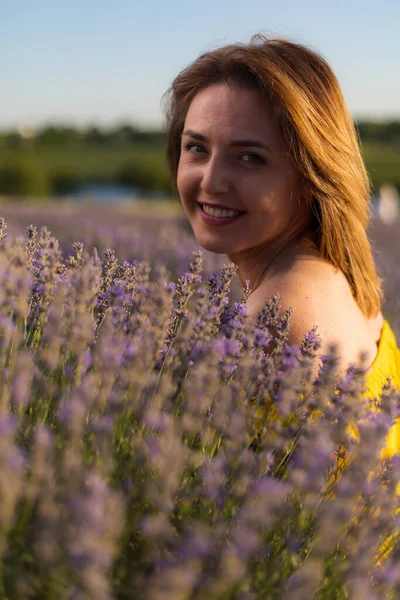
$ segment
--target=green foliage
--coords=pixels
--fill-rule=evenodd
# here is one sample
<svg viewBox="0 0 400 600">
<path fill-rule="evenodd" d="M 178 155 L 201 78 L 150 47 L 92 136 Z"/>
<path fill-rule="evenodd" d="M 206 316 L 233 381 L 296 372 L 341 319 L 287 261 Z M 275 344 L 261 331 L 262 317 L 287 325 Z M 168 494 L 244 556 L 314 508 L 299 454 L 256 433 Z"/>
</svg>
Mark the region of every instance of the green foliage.
<svg viewBox="0 0 400 600">
<path fill-rule="evenodd" d="M 38 183 L 39 178 L 52 195 L 67 194 L 84 182 L 101 181 L 105 183 L 118 183 L 129 186 L 136 186 L 147 192 L 164 192 L 171 193 L 170 176 L 166 161 L 166 137 L 164 131 L 148 131 L 142 130 L 127 122 L 107 131 L 93 125 L 84 131 L 64 126 L 49 126 L 41 129 L 33 139 L 25 139 L 16 132 L 10 131 L 0 136 L 0 162 L 10 158 L 16 161 L 26 163 L 31 171 L 38 171 L 33 176 L 23 177 L 25 184 L 17 186 L 21 195 L 37 195 Z M 361 140 L 364 159 L 373 184 L 373 191 L 376 195 L 381 184 L 385 182 L 393 183 L 400 191 L 400 122 L 392 121 L 382 123 L 359 121 L 356 125 Z M 3 183 L 0 193 L 9 193 Z"/>
<path fill-rule="evenodd" d="M 80 140 L 82 136 L 79 131 L 74 128 L 65 126 L 48 126 L 40 130 L 35 138 L 35 145 L 39 147 L 60 147 L 65 146 Z"/>
<path fill-rule="evenodd" d="M 108 140 L 107 135 L 102 132 L 98 127 L 94 126 L 91 126 L 84 134 L 84 140 L 89 144 L 95 144 L 93 145 L 106 143 Z"/>
<path fill-rule="evenodd" d="M 117 173 L 115 177 L 115 181 L 123 185 L 137 187 L 145 191 L 163 191 L 170 192 L 169 177 L 168 172 L 162 166 L 153 164 L 152 162 L 147 162 L 135 160 L 125 164 Z"/>
<path fill-rule="evenodd" d="M 363 144 L 363 156 L 374 187 L 374 192 L 377 194 L 379 190 L 379 186 L 389 182 L 396 186 L 400 192 L 400 144 L 395 146 L 380 142 Z"/>
<path fill-rule="evenodd" d="M 101 143 L 88 146 L 81 141 L 68 146 L 52 147 L 46 146 L 28 149 L 11 151 L 0 148 L 0 160 L 26 164 L 30 171 L 34 172 L 45 180 L 48 192 L 55 195 L 67 194 L 86 182 L 118 183 L 129 186 L 134 185 L 149 192 L 160 191 L 169 192 L 169 175 L 164 154 L 163 148 L 158 146 L 151 147 L 147 144 L 140 144 L 133 148 L 127 144 L 111 145 Z M 35 195 L 32 187 L 28 186 L 23 195 Z M 0 192 L 5 194 L 10 192 L 0 190 Z"/>
<path fill-rule="evenodd" d="M 38 147 L 53 146 L 65 146 L 77 142 L 83 142 L 89 145 L 101 142 L 110 145 L 128 143 L 132 145 L 146 143 L 154 146 L 165 144 L 165 130 L 144 130 L 131 123 L 125 122 L 112 128 L 106 129 L 92 125 L 84 130 L 64 125 L 48 125 L 38 130 L 34 138 L 35 143 Z M 400 144 L 400 120 L 390 119 L 383 121 L 375 121 L 360 119 L 355 119 L 354 124 L 363 143 L 369 143 Z M 14 147 L 23 148 L 27 142 L 17 131 L 11 130 L 0 134 L 0 138 L 6 141 L 8 147 Z"/>
<path fill-rule="evenodd" d="M 10 158 L 0 162 L 0 194 L 19 196 L 31 195 L 32 196 L 45 196 L 49 191 L 47 182 L 41 170 L 33 167 L 29 162 L 23 160 L 23 158 Z"/>
<path fill-rule="evenodd" d="M 64 195 L 76 191 L 82 183 L 81 179 L 76 173 L 69 171 L 64 170 L 64 171 L 57 172 L 49 176 L 50 192 L 51 196 Z"/>
<path fill-rule="evenodd" d="M 116 182 L 126 186 L 137 187 L 144 190 L 155 190 L 157 187 L 157 183 L 155 173 L 150 166 L 144 164 L 140 165 L 136 161 L 126 164 L 118 171 L 115 177 Z"/>
<path fill-rule="evenodd" d="M 363 121 L 361 120 L 355 123 L 362 141 L 368 143 L 373 143 L 378 142 L 384 144 L 400 144 L 400 121 L 390 120 L 383 122 Z"/>
</svg>

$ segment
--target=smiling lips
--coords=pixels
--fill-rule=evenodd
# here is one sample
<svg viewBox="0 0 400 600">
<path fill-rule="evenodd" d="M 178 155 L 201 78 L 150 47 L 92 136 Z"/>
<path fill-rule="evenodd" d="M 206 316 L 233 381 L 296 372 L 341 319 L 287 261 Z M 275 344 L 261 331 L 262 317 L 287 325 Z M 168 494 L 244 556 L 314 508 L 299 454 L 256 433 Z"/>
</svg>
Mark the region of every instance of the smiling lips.
<svg viewBox="0 0 400 600">
<path fill-rule="evenodd" d="M 246 212 L 242 211 L 238 211 L 226 206 L 217 204 L 201 203 L 197 203 L 200 205 L 203 212 L 211 216 L 218 218 L 230 218 L 240 216 Z"/>
<path fill-rule="evenodd" d="M 200 209 L 200 214 L 202 219 L 208 224 L 214 226 L 227 225 L 236 221 L 242 217 L 242 216 L 247 213 L 230 210 L 215 209 L 209 205 L 205 204 L 203 205 L 198 202 Z"/>
</svg>

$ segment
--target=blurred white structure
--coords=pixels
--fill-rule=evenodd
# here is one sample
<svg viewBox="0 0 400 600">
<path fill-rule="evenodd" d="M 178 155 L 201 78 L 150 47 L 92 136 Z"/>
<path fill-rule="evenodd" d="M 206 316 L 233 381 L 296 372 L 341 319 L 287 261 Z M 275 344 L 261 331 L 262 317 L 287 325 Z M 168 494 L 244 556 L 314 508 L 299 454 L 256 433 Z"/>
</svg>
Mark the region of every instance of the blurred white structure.
<svg viewBox="0 0 400 600">
<path fill-rule="evenodd" d="M 389 183 L 380 185 L 377 210 L 378 215 L 382 222 L 386 224 L 391 224 L 397 221 L 399 217 L 399 207 L 400 201 L 399 194 L 395 186 Z"/>
<path fill-rule="evenodd" d="M 19 125 L 18 128 L 18 132 L 20 136 L 24 139 L 32 139 L 35 137 L 36 133 L 36 129 L 32 126 L 26 124 L 24 125 Z"/>
</svg>

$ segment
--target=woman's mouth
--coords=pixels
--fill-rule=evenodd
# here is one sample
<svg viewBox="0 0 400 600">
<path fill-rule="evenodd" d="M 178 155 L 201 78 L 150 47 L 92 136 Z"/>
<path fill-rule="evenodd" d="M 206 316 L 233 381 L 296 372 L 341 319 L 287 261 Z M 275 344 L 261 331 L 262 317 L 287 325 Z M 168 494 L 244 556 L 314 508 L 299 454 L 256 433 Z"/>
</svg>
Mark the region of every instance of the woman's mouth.
<svg viewBox="0 0 400 600">
<path fill-rule="evenodd" d="M 229 224 L 237 220 L 241 217 L 247 213 L 240 211 L 236 211 L 224 209 L 217 209 L 205 204 L 198 203 L 201 211 L 201 215 L 204 221 L 210 224 L 217 225 Z"/>
</svg>

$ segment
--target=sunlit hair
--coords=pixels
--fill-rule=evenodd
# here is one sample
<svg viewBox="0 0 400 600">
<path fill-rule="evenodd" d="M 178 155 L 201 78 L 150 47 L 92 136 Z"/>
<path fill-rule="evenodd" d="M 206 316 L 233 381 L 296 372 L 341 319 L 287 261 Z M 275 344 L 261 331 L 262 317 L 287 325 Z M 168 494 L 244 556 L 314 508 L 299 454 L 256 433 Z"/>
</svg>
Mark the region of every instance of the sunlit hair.
<svg viewBox="0 0 400 600">
<path fill-rule="evenodd" d="M 275 116 L 290 150 L 294 165 L 308 183 L 313 220 L 312 228 L 315 244 L 321 255 L 341 270 L 348 279 L 354 298 L 366 318 L 377 316 L 383 296 L 381 279 L 377 274 L 367 231 L 371 216 L 370 199 L 371 194 L 370 183 L 360 151 L 358 137 L 336 77 L 326 61 L 314 51 L 304 46 L 285 39 L 257 34 L 252 36 L 249 44 L 236 43 L 202 54 L 176 77 L 164 96 L 167 139 L 167 159 L 171 174 L 172 188 L 177 192 L 176 180 L 181 148 L 181 137 L 187 112 L 194 97 L 199 91 L 211 85 L 223 83 L 257 90 L 272 103 Z"/>
</svg>

